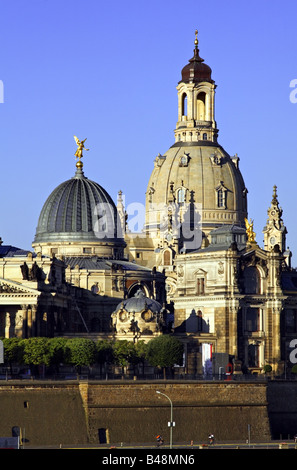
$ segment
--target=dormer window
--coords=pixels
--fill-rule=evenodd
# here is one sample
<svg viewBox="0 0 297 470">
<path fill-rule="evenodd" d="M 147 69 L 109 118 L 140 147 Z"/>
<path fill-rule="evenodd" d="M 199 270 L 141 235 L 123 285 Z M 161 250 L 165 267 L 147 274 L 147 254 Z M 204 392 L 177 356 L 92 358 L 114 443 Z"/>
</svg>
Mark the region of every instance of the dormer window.
<svg viewBox="0 0 297 470">
<path fill-rule="evenodd" d="M 228 190 L 227 189 L 224 185 L 222 181 L 221 181 L 219 186 L 216 189 L 216 195 L 217 203 L 217 207 L 221 209 L 226 209 L 227 207 L 227 194 Z"/>
<path fill-rule="evenodd" d="M 190 160 L 189 154 L 184 153 L 180 158 L 179 166 L 182 167 L 187 167 L 189 163 L 189 158 Z"/>
<path fill-rule="evenodd" d="M 220 208 L 224 208 L 225 206 L 225 201 L 224 192 L 221 188 L 218 192 L 217 196 L 218 200 L 218 207 Z"/>
</svg>

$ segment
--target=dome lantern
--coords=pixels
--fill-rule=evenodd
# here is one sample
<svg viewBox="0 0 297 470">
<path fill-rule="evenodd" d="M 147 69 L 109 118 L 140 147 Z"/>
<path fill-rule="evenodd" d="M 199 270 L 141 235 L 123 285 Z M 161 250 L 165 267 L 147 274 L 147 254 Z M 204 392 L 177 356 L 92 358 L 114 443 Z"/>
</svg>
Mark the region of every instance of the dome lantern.
<svg viewBox="0 0 297 470">
<path fill-rule="evenodd" d="M 177 88 L 178 94 L 178 120 L 175 131 L 175 142 L 191 142 L 206 141 L 217 142 L 218 131 L 215 119 L 215 92 L 216 86 L 214 81 L 211 77 L 212 71 L 210 67 L 204 63 L 204 59 L 201 58 L 199 54 L 197 34 L 197 29 L 195 32 L 196 37 L 195 42 L 194 55 L 187 65 L 182 70 L 182 79 L 178 84 Z"/>
<path fill-rule="evenodd" d="M 195 34 L 195 39 L 194 43 L 195 45 L 194 52 L 194 56 L 190 59 L 188 64 L 183 68 L 181 73 L 182 75 L 182 83 L 195 83 L 203 81 L 207 81 L 214 82 L 211 78 L 211 74 L 212 72 L 211 68 L 207 65 L 203 63 L 204 59 L 201 58 L 199 54 L 197 34 L 199 33 L 196 29 Z"/>
</svg>

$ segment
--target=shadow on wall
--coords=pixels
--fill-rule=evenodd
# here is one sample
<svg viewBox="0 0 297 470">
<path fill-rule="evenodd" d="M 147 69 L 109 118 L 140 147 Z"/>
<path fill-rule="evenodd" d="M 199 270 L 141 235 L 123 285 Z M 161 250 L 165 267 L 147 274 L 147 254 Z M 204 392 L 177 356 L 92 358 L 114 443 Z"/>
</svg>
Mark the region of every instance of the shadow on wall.
<svg viewBox="0 0 297 470">
<path fill-rule="evenodd" d="M 184 321 L 177 327 L 174 329 L 175 333 L 195 333 L 199 332 L 208 333 L 210 332 L 210 328 L 209 321 L 206 322 L 203 318 L 203 316 L 201 310 L 198 310 L 192 309 L 192 311 L 188 318 Z"/>
</svg>

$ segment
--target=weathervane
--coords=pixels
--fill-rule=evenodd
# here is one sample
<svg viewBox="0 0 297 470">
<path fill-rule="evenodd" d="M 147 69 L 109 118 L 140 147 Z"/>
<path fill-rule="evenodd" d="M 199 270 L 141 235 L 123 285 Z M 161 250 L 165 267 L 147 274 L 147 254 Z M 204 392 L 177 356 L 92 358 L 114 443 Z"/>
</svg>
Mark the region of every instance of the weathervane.
<svg viewBox="0 0 297 470">
<path fill-rule="evenodd" d="M 87 139 L 87 138 L 81 141 L 75 136 L 74 135 L 74 139 L 77 145 L 77 149 L 75 153 L 75 156 L 78 161 L 76 164 L 77 168 L 82 168 L 83 164 L 81 161 L 81 159 L 83 156 L 83 150 L 89 151 L 87 150 L 90 150 L 86 148 L 85 149 L 84 144 Z"/>
<path fill-rule="evenodd" d="M 195 33 L 195 39 L 194 43 L 197 48 L 198 45 L 198 41 L 197 36 L 198 34 L 198 30 L 196 28 Z"/>
</svg>

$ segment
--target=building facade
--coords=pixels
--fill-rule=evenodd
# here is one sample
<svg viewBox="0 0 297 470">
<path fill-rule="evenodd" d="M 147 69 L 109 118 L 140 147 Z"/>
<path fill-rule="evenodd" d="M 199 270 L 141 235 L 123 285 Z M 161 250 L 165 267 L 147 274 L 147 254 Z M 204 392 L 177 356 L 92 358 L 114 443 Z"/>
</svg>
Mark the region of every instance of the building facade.
<svg viewBox="0 0 297 470">
<path fill-rule="evenodd" d="M 282 373 L 288 362 L 290 340 L 296 335 L 296 272 L 291 266 L 291 253 L 286 247 L 286 229 L 284 225 L 275 185 L 266 225 L 264 229 L 264 248 L 257 244 L 252 221 L 248 221 L 247 200 L 248 191 L 240 170 L 238 155 L 230 156 L 219 143 L 217 124 L 215 118 L 215 92 L 216 88 L 211 69 L 200 56 L 196 31 L 194 54 L 181 72 L 181 79 L 177 85 L 178 119 L 174 133 L 175 141 L 168 151 L 156 157 L 153 170 L 148 183 L 146 197 L 146 220 L 143 232 L 146 236 L 136 238 L 126 233 L 127 249 L 130 259 L 147 266 L 155 266 L 166 273 L 167 301 L 174 306 L 174 331 L 185 344 L 188 372 L 207 373 L 209 362 L 224 356 L 224 371 L 231 362 L 233 371 L 263 372 L 264 365 L 271 365 L 275 373 Z"/>
<path fill-rule="evenodd" d="M 271 365 L 275 373 L 281 374 L 288 363 L 289 343 L 297 335 L 297 273 L 291 266 L 291 254 L 286 245 L 286 230 L 275 186 L 264 230 L 264 248 L 258 245 L 252 222 L 248 220 L 247 199 L 248 192 L 240 168 L 238 155 L 231 155 L 219 144 L 217 124 L 215 118 L 215 96 L 216 86 L 211 69 L 200 56 L 196 31 L 193 56 L 182 70 L 177 87 L 177 122 L 172 146 L 162 155 L 158 153 L 147 185 L 145 223 L 141 233 L 130 233 L 121 192 L 116 205 L 102 186 L 84 176 L 82 160 L 84 143 L 76 138 L 76 175 L 56 187 L 42 206 L 31 253 L 6 245 L 0 245 L 0 336 L 13 337 L 80 335 L 96 338 L 124 338 L 136 341 L 172 331 L 185 345 L 185 372 L 205 375 L 216 361 L 234 372 L 263 372 L 264 365 Z"/>
</svg>

